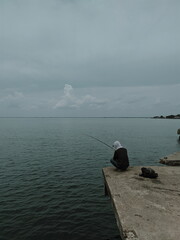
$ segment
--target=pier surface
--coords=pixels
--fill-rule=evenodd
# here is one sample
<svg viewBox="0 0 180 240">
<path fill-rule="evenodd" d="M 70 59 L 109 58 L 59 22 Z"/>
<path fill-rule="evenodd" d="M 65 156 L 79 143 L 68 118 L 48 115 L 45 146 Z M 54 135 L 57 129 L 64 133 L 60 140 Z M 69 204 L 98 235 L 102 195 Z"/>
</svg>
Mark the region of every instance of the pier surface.
<svg viewBox="0 0 180 240">
<path fill-rule="evenodd" d="M 137 167 L 129 167 L 127 171 L 123 171 L 117 170 L 113 167 L 109 167 L 103 168 L 103 172 L 106 190 L 111 199 L 120 233 L 121 239 L 142 240 L 175 240 L 180 239 L 180 167 L 164 166 L 155 166 L 151 167 L 158 173 L 158 178 L 154 179 L 140 177 L 138 173 L 141 173 L 141 166 Z"/>
<path fill-rule="evenodd" d="M 180 152 L 176 152 L 172 154 L 167 156 L 160 159 L 160 163 L 171 166 L 180 166 Z"/>
</svg>

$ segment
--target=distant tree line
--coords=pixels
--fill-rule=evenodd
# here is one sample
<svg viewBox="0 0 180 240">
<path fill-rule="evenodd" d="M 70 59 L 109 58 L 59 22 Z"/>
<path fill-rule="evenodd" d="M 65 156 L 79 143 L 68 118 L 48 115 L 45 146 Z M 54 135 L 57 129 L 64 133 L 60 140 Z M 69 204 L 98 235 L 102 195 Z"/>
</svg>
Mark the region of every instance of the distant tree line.
<svg viewBox="0 0 180 240">
<path fill-rule="evenodd" d="M 159 116 L 155 116 L 152 118 L 156 118 L 160 119 L 158 118 L 163 119 L 180 119 L 180 114 L 176 114 L 178 115 L 172 115 L 162 116 L 164 115 Z"/>
</svg>

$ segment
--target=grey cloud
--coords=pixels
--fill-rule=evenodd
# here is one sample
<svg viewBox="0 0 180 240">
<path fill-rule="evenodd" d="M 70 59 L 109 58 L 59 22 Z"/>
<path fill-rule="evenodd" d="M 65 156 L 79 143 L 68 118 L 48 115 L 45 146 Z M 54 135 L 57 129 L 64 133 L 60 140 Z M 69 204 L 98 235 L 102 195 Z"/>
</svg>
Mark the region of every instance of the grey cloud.
<svg viewBox="0 0 180 240">
<path fill-rule="evenodd" d="M 61 73 L 69 81 L 75 81 L 74 74 L 76 78 L 81 78 L 80 84 L 85 81 L 82 77 L 91 74 L 98 81 L 99 85 L 103 85 L 103 71 L 112 77 L 116 85 L 122 84 L 117 79 L 123 73 L 126 77 L 127 84 L 131 84 L 135 72 L 137 83 L 138 84 L 140 68 L 143 69 L 143 60 L 147 63 L 145 69 L 150 65 L 151 71 L 156 63 L 159 68 L 159 72 L 163 71 L 164 59 L 166 60 L 166 67 L 173 62 L 179 59 L 180 50 L 179 45 L 180 35 L 178 29 L 179 16 L 178 11 L 179 2 L 175 1 L 171 2 L 167 1 L 151 1 L 153 3 L 149 3 L 142 1 L 136 1 L 135 4 L 131 1 L 54 1 L 37 1 L 28 2 L 24 1 L 8 1 L 3 8 L 3 45 L 4 58 L 10 61 L 9 70 L 13 67 L 11 60 L 19 61 L 20 68 L 25 68 L 25 62 L 33 72 L 30 72 L 38 82 L 43 76 L 43 72 L 50 76 L 54 71 L 53 78 L 57 78 Z M 28 77 L 28 73 L 25 75 L 17 72 L 17 76 L 12 72 L 12 76 L 9 72 L 8 80 L 12 77 Z M 155 74 L 156 81 L 159 82 L 159 75 Z M 88 74 L 81 74 L 85 68 Z M 124 70 L 132 70 L 133 74 Z M 35 70 L 40 72 L 40 74 L 34 73 Z M 163 59 L 159 59 L 161 55 Z"/>
<path fill-rule="evenodd" d="M 149 1 L 139 0 L 111 0 L 83 0 L 66 1 L 60 0 L 34 0 L 30 1 L 18 0 L 2 0 L 0 3 L 0 24 L 2 37 L 0 39 L 0 91 L 11 88 L 16 89 L 24 94 L 35 94 L 40 97 L 45 92 L 54 92 L 55 96 L 57 90 L 63 90 L 65 84 L 72 85 L 74 89 L 86 88 L 113 87 L 161 86 L 179 83 L 180 69 L 180 34 L 179 30 L 180 14 L 179 15 L 180 4 L 180 0 L 153 0 Z"/>
</svg>

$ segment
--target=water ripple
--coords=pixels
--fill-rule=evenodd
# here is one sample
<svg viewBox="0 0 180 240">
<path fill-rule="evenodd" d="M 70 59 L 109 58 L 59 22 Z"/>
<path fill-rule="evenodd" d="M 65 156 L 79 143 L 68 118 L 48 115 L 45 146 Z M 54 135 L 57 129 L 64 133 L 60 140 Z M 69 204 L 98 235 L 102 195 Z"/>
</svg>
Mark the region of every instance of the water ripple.
<svg viewBox="0 0 180 240">
<path fill-rule="evenodd" d="M 29 119 L 0 119 L 1 123 L 0 128 L 1 133 L 0 140 L 1 153 L 0 162 L 0 240 L 7 240 L 99 240 L 112 240 L 119 239 L 119 234 L 111 205 L 108 198 L 104 198 L 104 188 L 102 176 L 102 168 L 109 165 L 109 160 L 113 153 L 102 145 L 84 136 L 84 132 L 98 136 L 110 143 L 119 138 L 128 146 L 131 163 L 131 165 L 154 165 L 155 160 L 160 156 L 164 156 L 168 152 L 168 148 L 176 152 L 180 145 L 173 145 L 173 138 L 170 129 L 175 132 L 177 126 L 174 120 L 167 128 L 167 122 L 161 122 L 161 130 L 154 120 L 148 121 L 142 119 L 136 121 L 119 119 Z M 150 125 L 155 129 L 151 131 Z"/>
</svg>

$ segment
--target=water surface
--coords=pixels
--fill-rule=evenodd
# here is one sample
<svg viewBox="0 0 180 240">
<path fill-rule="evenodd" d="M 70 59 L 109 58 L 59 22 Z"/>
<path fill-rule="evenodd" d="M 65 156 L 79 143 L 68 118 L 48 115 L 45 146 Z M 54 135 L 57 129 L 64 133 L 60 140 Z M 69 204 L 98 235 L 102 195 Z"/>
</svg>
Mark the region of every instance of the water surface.
<svg viewBox="0 0 180 240">
<path fill-rule="evenodd" d="M 176 133 L 179 126 L 179 120 L 170 119 L 122 118 L 0 118 L 0 227 L 0 239 L 3 240 L 47 240 L 112 240 L 119 239 L 118 234 L 119 234 L 109 198 L 104 197 L 104 189 L 102 173 L 102 168 L 110 165 L 109 160 L 113 154 L 112 150 L 99 142 L 87 136 L 87 134 L 94 136 L 111 145 L 115 140 L 119 140 L 128 150 L 131 165 L 158 165 L 159 158 L 166 155 L 180 150 L 180 146 Z"/>
</svg>

